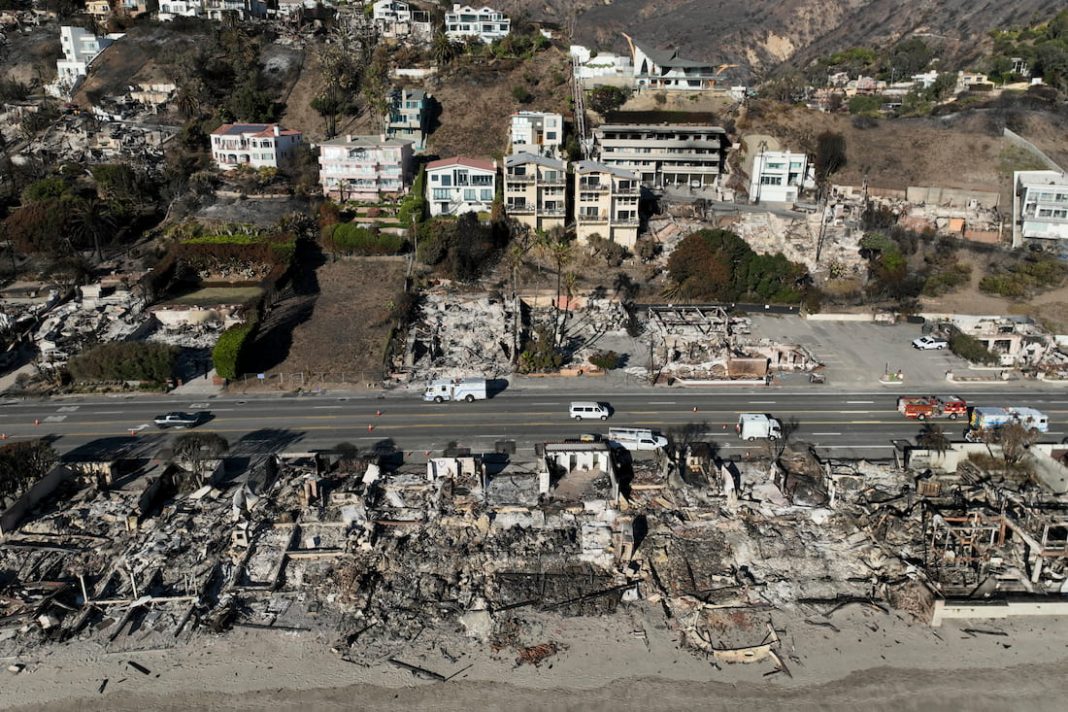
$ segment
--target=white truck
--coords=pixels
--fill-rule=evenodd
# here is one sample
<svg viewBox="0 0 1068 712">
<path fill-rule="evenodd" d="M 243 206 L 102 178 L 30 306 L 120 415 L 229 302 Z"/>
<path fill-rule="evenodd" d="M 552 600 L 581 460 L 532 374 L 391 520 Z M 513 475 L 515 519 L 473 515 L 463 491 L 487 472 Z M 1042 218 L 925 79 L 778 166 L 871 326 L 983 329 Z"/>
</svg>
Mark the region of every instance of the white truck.
<svg viewBox="0 0 1068 712">
<path fill-rule="evenodd" d="M 609 442 L 631 451 L 654 451 L 667 446 L 668 442 L 667 438 L 649 429 L 631 428 L 609 428 L 608 438 Z"/>
<path fill-rule="evenodd" d="M 736 431 L 741 439 L 748 441 L 759 439 L 778 440 L 782 435 L 782 429 L 780 421 L 765 414 L 744 413 L 740 415 L 736 427 Z"/>
<path fill-rule="evenodd" d="M 428 383 L 423 397 L 424 401 L 439 403 L 446 401 L 462 401 L 470 402 L 487 399 L 487 379 L 479 377 L 466 377 L 468 378 L 434 380 Z"/>
</svg>

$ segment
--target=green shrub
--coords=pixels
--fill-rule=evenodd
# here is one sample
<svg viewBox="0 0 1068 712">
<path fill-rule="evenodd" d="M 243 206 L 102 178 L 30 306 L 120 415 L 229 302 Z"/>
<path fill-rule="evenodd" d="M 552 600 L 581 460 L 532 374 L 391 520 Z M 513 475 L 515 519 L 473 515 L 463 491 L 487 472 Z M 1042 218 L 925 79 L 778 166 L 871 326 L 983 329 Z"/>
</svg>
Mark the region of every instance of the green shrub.
<svg viewBox="0 0 1068 712">
<path fill-rule="evenodd" d="M 619 367 L 621 359 L 620 355 L 613 351 L 601 351 L 590 356 L 589 359 L 590 364 L 602 370 L 611 370 Z"/>
<path fill-rule="evenodd" d="M 922 293 L 927 296 L 941 296 L 967 284 L 971 278 L 971 266 L 965 263 L 954 263 L 948 266 L 936 269 L 927 276 Z"/>
<path fill-rule="evenodd" d="M 513 87 L 511 92 L 514 99 L 521 104 L 529 103 L 533 98 L 533 96 L 527 88 L 521 85 L 517 85 Z"/>
<path fill-rule="evenodd" d="M 402 201 L 397 213 L 397 222 L 406 228 L 424 221 L 426 217 L 425 182 L 425 170 L 421 168 L 413 184 L 409 193 Z"/>
<path fill-rule="evenodd" d="M 334 251 L 345 254 L 364 255 L 391 255 L 401 253 L 406 243 L 405 237 L 381 232 L 377 227 L 369 228 L 351 223 L 341 223 L 331 227 L 328 241 Z"/>
<path fill-rule="evenodd" d="M 558 370 L 563 364 L 563 356 L 555 346 L 552 331 L 547 327 L 543 325 L 537 328 L 535 332 L 535 338 L 527 342 L 519 357 L 519 371 L 525 373 L 542 372 Z"/>
<path fill-rule="evenodd" d="M 952 352 L 958 356 L 970 362 L 991 365 L 997 364 L 999 360 L 997 356 L 991 352 L 978 340 L 966 334 L 958 332 L 950 338 L 949 345 Z"/>
<path fill-rule="evenodd" d="M 1023 260 L 1009 266 L 1002 272 L 985 276 L 981 279 L 979 286 L 981 291 L 1009 298 L 1023 298 L 1041 291 L 1057 287 L 1064 281 L 1068 267 L 1056 259 L 1043 257 Z"/>
<path fill-rule="evenodd" d="M 212 352 L 213 365 L 218 375 L 227 379 L 233 379 L 240 375 L 245 353 L 255 331 L 255 324 L 248 323 L 231 327 L 222 333 Z"/>
<path fill-rule="evenodd" d="M 173 376 L 178 351 L 175 347 L 164 344 L 140 342 L 112 342 L 98 345 L 87 350 L 71 359 L 68 368 L 73 378 L 80 382 L 122 381 L 137 380 L 155 383 L 164 383 Z"/>
<path fill-rule="evenodd" d="M 849 99 L 848 105 L 848 109 L 851 114 L 869 116 L 879 114 L 884 101 L 881 96 L 873 95 L 857 95 Z"/>
<path fill-rule="evenodd" d="M 592 253 L 601 256 L 606 262 L 609 267 L 619 267 L 628 255 L 628 251 L 624 246 L 604 238 L 597 234 L 592 234 L 587 239 L 587 243 Z"/>
<path fill-rule="evenodd" d="M 70 193 L 70 187 L 62 178 L 56 177 L 39 179 L 27 186 L 23 191 L 21 196 L 23 204 L 37 202 L 52 199 L 58 199 Z"/>
<path fill-rule="evenodd" d="M 720 229 L 705 229 L 692 234 L 683 239 L 670 256 L 668 263 L 669 276 L 674 283 L 674 296 L 695 301 L 731 301 L 758 300 L 765 303 L 800 303 L 802 296 L 798 286 L 807 273 L 804 266 L 790 262 L 783 254 L 767 255 L 757 254 L 744 240 L 732 232 Z"/>
</svg>

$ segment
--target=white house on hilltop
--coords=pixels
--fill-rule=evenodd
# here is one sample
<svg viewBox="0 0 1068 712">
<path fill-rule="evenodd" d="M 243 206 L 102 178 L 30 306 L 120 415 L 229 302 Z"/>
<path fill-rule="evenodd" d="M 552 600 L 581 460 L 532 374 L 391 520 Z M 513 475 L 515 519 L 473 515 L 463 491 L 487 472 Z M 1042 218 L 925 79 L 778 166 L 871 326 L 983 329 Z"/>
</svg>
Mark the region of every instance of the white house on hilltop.
<svg viewBox="0 0 1068 712">
<path fill-rule="evenodd" d="M 89 66 L 98 55 L 115 41 L 123 36 L 122 34 L 111 34 L 104 37 L 98 37 L 91 32 L 80 27 L 62 26 L 60 34 L 61 47 L 64 55 L 63 59 L 57 60 L 57 84 L 61 91 L 71 92 L 87 74 Z"/>
<path fill-rule="evenodd" d="M 276 124 L 257 124 L 236 123 L 222 125 L 211 133 L 212 156 L 217 166 L 223 170 L 231 170 L 245 164 L 253 168 L 277 168 L 292 158 L 298 145 L 302 142 L 302 133 L 297 130 L 284 129 Z"/>
<path fill-rule="evenodd" d="M 564 124 L 562 115 L 554 113 L 522 111 L 512 114 L 510 132 L 511 154 L 523 152 L 554 158 L 559 156 L 563 143 Z"/>
<path fill-rule="evenodd" d="M 1019 171 L 1014 173 L 1013 218 L 1013 246 L 1020 246 L 1025 239 L 1052 241 L 1068 240 L 1068 176 L 1062 172 L 1051 170 Z"/>
<path fill-rule="evenodd" d="M 458 4 L 454 4 L 451 12 L 445 12 L 445 33 L 448 38 L 455 41 L 463 41 L 471 37 L 476 37 L 484 43 L 489 44 L 508 35 L 510 31 L 510 19 L 503 14 L 489 7 L 476 8 Z"/>
<path fill-rule="evenodd" d="M 754 156 L 750 178 L 749 197 L 752 202 L 771 202 L 792 203 L 797 201 L 803 189 L 815 186 L 809 174 L 808 158 L 806 154 L 777 151 L 762 151 Z"/>
<path fill-rule="evenodd" d="M 432 216 L 449 215 L 458 215 L 469 212 L 487 212 L 491 210 L 495 196 L 497 172 L 497 165 L 494 161 L 459 157 L 454 157 L 431 162 L 426 165 L 426 196 Z"/>
</svg>

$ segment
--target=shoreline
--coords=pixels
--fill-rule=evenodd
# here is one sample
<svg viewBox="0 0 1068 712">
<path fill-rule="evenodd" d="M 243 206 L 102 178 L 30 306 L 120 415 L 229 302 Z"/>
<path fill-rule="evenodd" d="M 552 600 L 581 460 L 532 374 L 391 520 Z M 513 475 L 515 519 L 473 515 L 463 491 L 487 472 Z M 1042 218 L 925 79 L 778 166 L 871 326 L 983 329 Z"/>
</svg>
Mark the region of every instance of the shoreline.
<svg viewBox="0 0 1068 712">
<path fill-rule="evenodd" d="M 936 630 L 890 614 L 854 609 L 817 620 L 779 611 L 772 616 L 783 641 L 781 652 L 791 674 L 776 673 L 770 662 L 716 666 L 678 644 L 669 629 L 650 615 L 632 617 L 645 628 L 645 640 L 635 637 L 624 614 L 610 618 L 562 618 L 534 624 L 534 630 L 559 644 L 560 651 L 537 666 L 516 664 L 514 649 L 491 653 L 485 644 L 457 643 L 449 660 L 434 646 L 398 650 L 395 657 L 450 678 L 447 682 L 424 681 L 382 659 L 369 666 L 347 662 L 330 650 L 326 635 L 249 630 L 199 637 L 170 649 L 108 652 L 94 643 L 74 642 L 19 659 L 27 667 L 17 675 L 0 669 L 0 708 L 14 712 L 59 712 L 76 704 L 82 710 L 281 710 L 303 705 L 315 710 L 370 709 L 440 710 L 481 708 L 487 710 L 725 709 L 740 702 L 760 704 L 762 709 L 820 710 L 889 709 L 1059 710 L 1068 687 L 1068 621 L 1054 618 L 1005 621 L 973 627 L 959 621 Z M 130 660 L 148 670 L 147 674 L 130 665 Z"/>
</svg>

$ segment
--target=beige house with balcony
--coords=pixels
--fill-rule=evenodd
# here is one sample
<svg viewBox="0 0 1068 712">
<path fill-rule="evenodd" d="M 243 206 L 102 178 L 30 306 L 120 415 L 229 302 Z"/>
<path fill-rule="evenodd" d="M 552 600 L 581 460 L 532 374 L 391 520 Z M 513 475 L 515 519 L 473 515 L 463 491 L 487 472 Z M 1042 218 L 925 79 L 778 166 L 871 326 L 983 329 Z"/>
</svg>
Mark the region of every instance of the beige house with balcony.
<svg viewBox="0 0 1068 712">
<path fill-rule="evenodd" d="M 591 235 L 595 234 L 629 248 L 635 245 L 639 227 L 639 209 L 640 185 L 639 176 L 634 172 L 591 161 L 582 161 L 574 164 L 573 201 L 577 240 L 584 244 Z"/>
<path fill-rule="evenodd" d="M 211 149 L 214 162 L 221 170 L 232 170 L 240 166 L 248 166 L 255 169 L 262 168 L 278 168 L 291 160 L 302 141 L 302 131 L 286 129 L 276 124 L 233 123 L 220 126 L 211 133 Z"/>
<path fill-rule="evenodd" d="M 411 185 L 413 156 L 412 141 L 380 135 L 345 135 L 320 143 L 320 183 L 325 196 L 341 201 L 352 200 L 365 200 L 376 201 L 405 194 Z"/>
<path fill-rule="evenodd" d="M 506 213 L 519 222 L 536 230 L 544 231 L 565 225 L 567 214 L 567 164 L 563 161 L 527 153 L 519 153 L 505 158 L 504 192 Z"/>
</svg>

